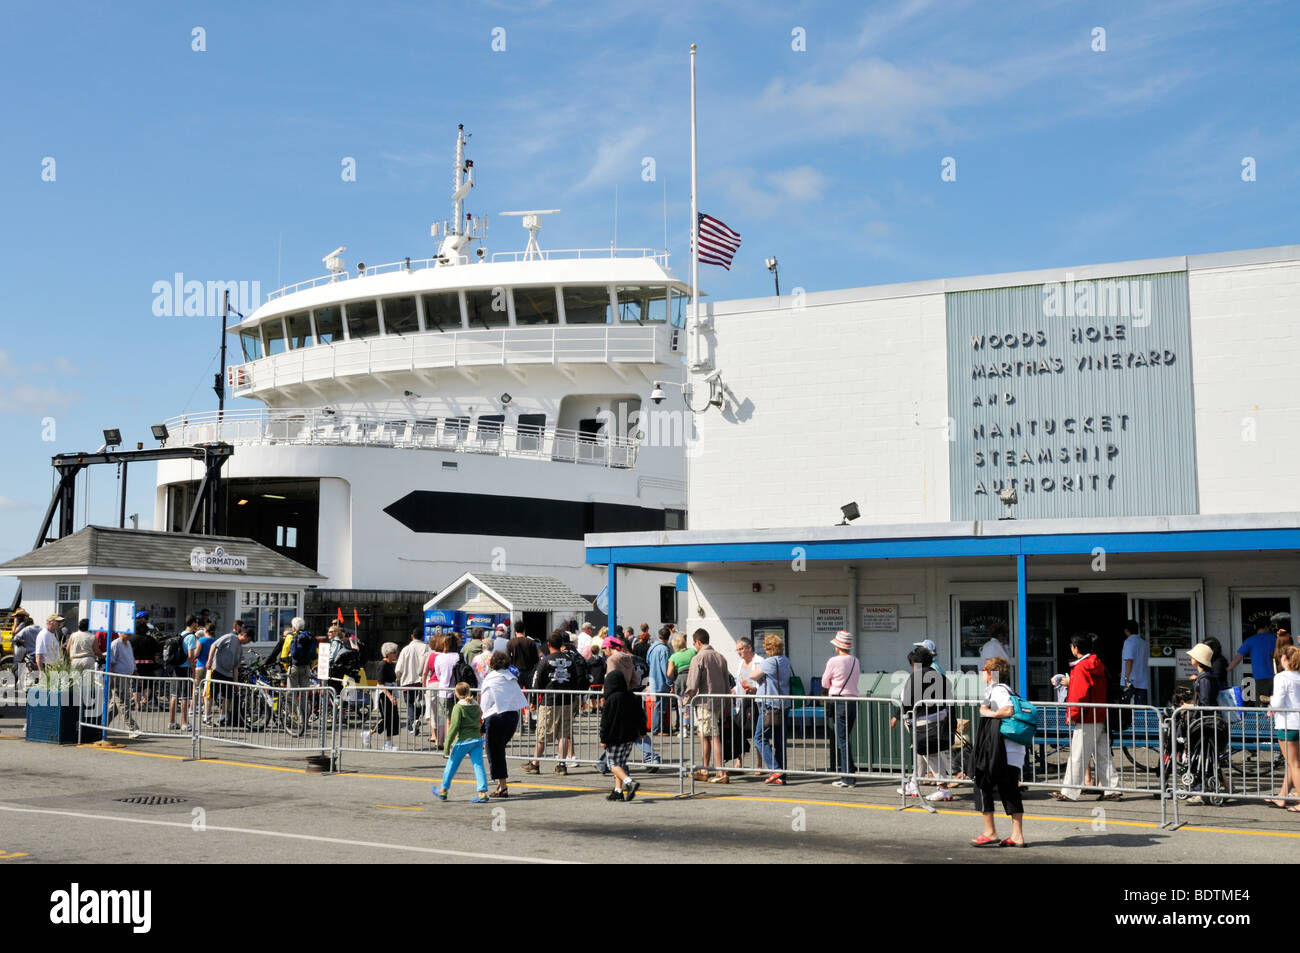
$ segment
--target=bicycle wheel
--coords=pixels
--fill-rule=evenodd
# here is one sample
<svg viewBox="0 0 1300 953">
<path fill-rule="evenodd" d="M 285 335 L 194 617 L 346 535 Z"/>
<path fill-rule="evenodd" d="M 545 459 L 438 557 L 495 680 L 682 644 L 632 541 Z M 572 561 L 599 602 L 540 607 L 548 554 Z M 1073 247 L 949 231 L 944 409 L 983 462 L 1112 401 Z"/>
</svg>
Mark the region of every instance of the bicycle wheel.
<svg viewBox="0 0 1300 953">
<path fill-rule="evenodd" d="M 287 734 L 293 737 L 301 737 L 306 731 L 306 721 L 299 706 L 288 700 L 281 701 L 282 709 L 280 715 L 281 725 Z"/>
<path fill-rule="evenodd" d="M 244 695 L 243 714 L 243 720 L 249 731 L 260 731 L 265 729 L 269 724 L 272 718 L 273 712 L 265 697 L 258 693 L 250 692 Z"/>
<path fill-rule="evenodd" d="M 1144 771 L 1158 771 L 1161 763 L 1161 754 L 1157 748 L 1144 746 L 1127 746 L 1122 749 L 1125 757 L 1133 766 Z"/>
</svg>

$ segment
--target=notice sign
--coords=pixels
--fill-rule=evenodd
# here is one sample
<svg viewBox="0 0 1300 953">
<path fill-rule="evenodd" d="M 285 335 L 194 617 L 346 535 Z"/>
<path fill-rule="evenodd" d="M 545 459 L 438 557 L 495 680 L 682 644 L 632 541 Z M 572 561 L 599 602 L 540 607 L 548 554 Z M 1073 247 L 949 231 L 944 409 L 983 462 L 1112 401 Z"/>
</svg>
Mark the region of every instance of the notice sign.
<svg viewBox="0 0 1300 953">
<path fill-rule="evenodd" d="M 135 634 L 135 619 L 136 605 L 135 601 L 114 601 L 112 606 L 113 612 L 113 620 L 112 633 L 117 634 Z"/>
<path fill-rule="evenodd" d="M 838 632 L 847 628 L 845 621 L 846 612 L 843 606 L 832 606 L 830 607 L 816 607 L 813 611 L 813 633 L 819 635 L 834 635 Z"/>
<path fill-rule="evenodd" d="M 863 607 L 861 632 L 897 632 L 899 628 L 898 605 L 875 605 Z"/>
<path fill-rule="evenodd" d="M 90 599 L 89 604 L 89 614 L 90 624 L 89 631 L 96 632 L 109 632 L 111 625 L 111 600 L 103 599 Z"/>
<path fill-rule="evenodd" d="M 323 683 L 327 682 L 329 677 L 330 662 L 333 645 L 329 642 L 324 642 L 318 644 L 317 677 Z"/>
</svg>

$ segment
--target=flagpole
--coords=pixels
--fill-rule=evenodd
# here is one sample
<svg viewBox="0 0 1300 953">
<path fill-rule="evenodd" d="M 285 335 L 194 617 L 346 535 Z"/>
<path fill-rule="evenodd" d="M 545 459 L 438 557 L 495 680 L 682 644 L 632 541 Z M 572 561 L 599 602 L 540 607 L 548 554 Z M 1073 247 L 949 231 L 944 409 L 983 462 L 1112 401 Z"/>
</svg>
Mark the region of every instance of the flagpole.
<svg viewBox="0 0 1300 953">
<path fill-rule="evenodd" d="M 224 404 L 227 346 L 227 319 L 229 311 L 229 289 L 224 292 L 222 315 L 222 329 L 221 334 L 219 368 L 213 385 L 219 399 L 219 423 L 224 417 Z"/>
<path fill-rule="evenodd" d="M 692 296 L 692 326 L 690 332 L 692 347 L 691 359 L 693 363 L 698 357 L 698 320 L 699 298 L 698 258 L 699 234 L 697 158 L 696 105 L 696 81 L 695 68 L 696 44 L 690 44 L 690 76 L 691 130 L 690 134 L 691 150 L 691 274 Z"/>
</svg>

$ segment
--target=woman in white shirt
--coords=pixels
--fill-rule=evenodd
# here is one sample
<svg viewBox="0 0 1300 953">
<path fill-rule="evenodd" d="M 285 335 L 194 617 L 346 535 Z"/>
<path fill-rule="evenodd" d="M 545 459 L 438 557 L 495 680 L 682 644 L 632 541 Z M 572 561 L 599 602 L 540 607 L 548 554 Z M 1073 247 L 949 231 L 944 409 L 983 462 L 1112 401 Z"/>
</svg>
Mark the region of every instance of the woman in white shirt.
<svg viewBox="0 0 1300 953">
<path fill-rule="evenodd" d="M 983 663 L 983 674 L 986 688 L 976 742 L 973 767 L 976 809 L 983 815 L 983 833 L 970 842 L 977 847 L 1026 847 L 1023 830 L 1023 804 L 1019 789 L 1020 769 L 1024 762 L 1025 745 L 1004 738 L 1000 732 L 1001 720 L 1014 714 L 1012 694 L 1008 685 L 1010 670 L 1007 659 L 993 656 Z M 994 822 L 993 799 L 995 790 L 1012 822 L 1012 835 L 1004 840 L 998 840 Z"/>
<path fill-rule="evenodd" d="M 1273 716 L 1277 738 L 1285 756 L 1290 793 L 1293 798 L 1300 795 L 1300 648 L 1290 645 L 1278 650 L 1277 659 L 1281 667 L 1274 679 L 1269 709 L 1277 710 Z M 1268 803 L 1293 813 L 1300 813 L 1300 805 L 1287 806 L 1285 800 L 1272 800 Z M 1285 782 L 1278 797 L 1285 798 L 1288 793 L 1288 786 Z"/>
</svg>

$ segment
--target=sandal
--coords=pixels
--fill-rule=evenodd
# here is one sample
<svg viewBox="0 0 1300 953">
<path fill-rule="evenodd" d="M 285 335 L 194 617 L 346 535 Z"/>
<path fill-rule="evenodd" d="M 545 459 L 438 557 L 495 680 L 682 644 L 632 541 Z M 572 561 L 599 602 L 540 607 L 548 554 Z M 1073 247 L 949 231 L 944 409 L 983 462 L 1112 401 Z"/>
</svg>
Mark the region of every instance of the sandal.
<svg viewBox="0 0 1300 953">
<path fill-rule="evenodd" d="M 979 848 L 988 847 L 999 847 L 1003 846 L 1003 842 L 994 837 L 990 837 L 982 834 L 978 837 L 970 841 L 971 845 Z"/>
<path fill-rule="evenodd" d="M 1300 805 L 1284 808 L 1287 812 L 1300 814 Z"/>
<path fill-rule="evenodd" d="M 1016 843 L 1009 837 L 1001 841 L 1000 846 L 1005 847 L 1025 848 L 1029 845 L 1025 842 Z"/>
<path fill-rule="evenodd" d="M 1116 792 L 1108 794 L 1104 793 L 1098 797 L 1099 801 L 1121 801 L 1124 795 L 1120 792 Z"/>
<path fill-rule="evenodd" d="M 1060 801 L 1070 801 L 1072 800 L 1059 791 L 1052 791 L 1048 794 L 1053 800 Z"/>
<path fill-rule="evenodd" d="M 509 794 L 508 790 L 504 788 L 499 788 L 489 794 L 489 798 L 508 798 Z"/>
</svg>

